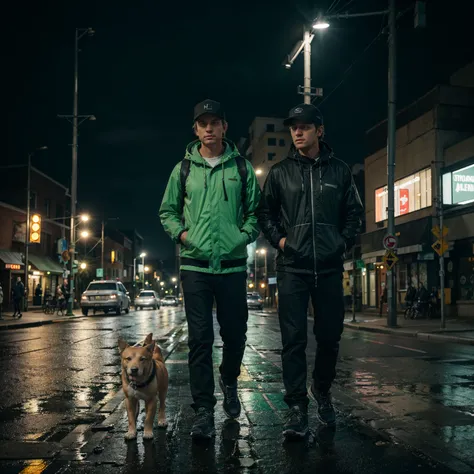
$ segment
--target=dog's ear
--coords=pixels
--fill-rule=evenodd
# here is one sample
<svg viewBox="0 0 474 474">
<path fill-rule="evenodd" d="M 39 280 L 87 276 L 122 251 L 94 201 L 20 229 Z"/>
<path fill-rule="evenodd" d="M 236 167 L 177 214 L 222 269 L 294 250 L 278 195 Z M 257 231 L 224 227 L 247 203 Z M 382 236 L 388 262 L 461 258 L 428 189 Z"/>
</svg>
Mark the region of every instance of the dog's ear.
<svg viewBox="0 0 474 474">
<path fill-rule="evenodd" d="M 151 353 L 155 352 L 154 351 L 155 346 L 155 342 L 153 341 L 152 343 L 145 346 L 148 352 L 149 351 Z"/>
<path fill-rule="evenodd" d="M 151 344 L 153 341 L 153 334 L 151 333 L 149 333 L 146 337 L 144 341 L 144 346 Z"/>
<path fill-rule="evenodd" d="M 126 341 L 122 340 L 124 339 L 119 338 L 118 342 L 118 346 L 121 354 L 127 347 L 128 349 L 129 345 Z"/>
</svg>

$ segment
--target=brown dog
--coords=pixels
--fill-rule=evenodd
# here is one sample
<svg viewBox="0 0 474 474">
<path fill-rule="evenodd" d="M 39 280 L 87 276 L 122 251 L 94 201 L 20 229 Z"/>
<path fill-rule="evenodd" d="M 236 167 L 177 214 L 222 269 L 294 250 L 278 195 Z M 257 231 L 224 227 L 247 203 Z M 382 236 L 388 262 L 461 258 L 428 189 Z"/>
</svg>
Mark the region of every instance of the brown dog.
<svg viewBox="0 0 474 474">
<path fill-rule="evenodd" d="M 135 439 L 137 435 L 136 424 L 139 412 L 139 401 L 144 399 L 146 415 L 144 425 L 143 439 L 153 439 L 153 424 L 157 406 L 157 397 L 159 397 L 160 403 L 158 415 L 158 427 L 167 428 L 165 412 L 165 403 L 168 386 L 168 374 L 161 351 L 152 339 L 152 334 L 148 334 L 142 346 L 130 346 L 123 340 L 119 338 L 118 345 L 120 350 L 122 363 L 122 386 L 125 394 L 128 419 L 128 431 L 125 435 L 125 439 L 130 440 Z"/>
</svg>

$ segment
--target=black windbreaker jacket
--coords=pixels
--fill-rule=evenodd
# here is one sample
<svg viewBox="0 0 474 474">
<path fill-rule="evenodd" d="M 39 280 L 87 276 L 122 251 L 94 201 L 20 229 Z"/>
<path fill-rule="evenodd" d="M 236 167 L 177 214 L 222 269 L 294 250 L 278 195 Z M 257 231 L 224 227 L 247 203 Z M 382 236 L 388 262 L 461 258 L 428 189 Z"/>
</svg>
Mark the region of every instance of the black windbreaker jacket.
<svg viewBox="0 0 474 474">
<path fill-rule="evenodd" d="M 356 237 L 360 232 L 363 207 L 350 170 L 348 165 L 334 156 L 330 147 L 324 142 L 320 140 L 320 156 L 314 160 L 300 155 L 294 148 L 290 149 L 290 156 L 272 167 L 266 180 L 258 212 L 259 223 L 265 236 L 272 246 L 279 250 L 277 257 L 277 271 L 320 274 L 338 272 L 343 270 L 344 253 L 354 245 Z M 278 246 L 282 237 L 287 237 L 283 252 Z"/>
</svg>

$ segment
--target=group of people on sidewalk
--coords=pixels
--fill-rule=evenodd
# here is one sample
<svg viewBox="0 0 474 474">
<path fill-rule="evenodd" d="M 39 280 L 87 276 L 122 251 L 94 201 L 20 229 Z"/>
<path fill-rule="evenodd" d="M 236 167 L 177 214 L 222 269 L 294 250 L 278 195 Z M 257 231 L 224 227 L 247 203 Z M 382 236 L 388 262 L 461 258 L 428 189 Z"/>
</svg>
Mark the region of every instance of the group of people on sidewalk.
<svg viewBox="0 0 474 474">
<path fill-rule="evenodd" d="M 215 435 L 214 408 L 216 403 L 212 356 L 214 338 L 212 309 L 215 300 L 223 347 L 219 383 L 224 395 L 223 408 L 229 418 L 238 418 L 241 411 L 237 382 L 245 349 L 248 314 L 246 299 L 247 289 L 247 245 L 255 241 L 261 230 L 270 244 L 278 250 L 276 262 L 279 300 L 279 321 L 281 330 L 283 379 L 288 410 L 282 431 L 286 439 L 302 439 L 308 432 L 308 396 L 317 403 L 319 419 L 326 424 L 336 423 L 330 390 L 334 379 L 345 310 L 342 282 L 344 254 L 351 249 L 360 230 L 363 208 L 349 166 L 337 157 L 324 139 L 323 116 L 314 105 L 302 104 L 292 108 L 284 124 L 289 128 L 293 142 L 288 157 L 271 168 L 261 191 L 251 164 L 240 155 L 235 145 L 225 137 L 229 126 L 221 104 L 207 99 L 195 106 L 193 128 L 197 139 L 186 147 L 184 159 L 177 164 L 171 174 L 160 209 L 160 217 L 164 229 L 181 248 L 181 275 L 188 329 L 190 385 L 195 415 L 191 433 L 193 438 L 209 438 Z M 306 359 L 308 306 L 310 299 L 314 310 L 313 331 L 318 344 L 311 381 L 308 388 Z"/>
</svg>

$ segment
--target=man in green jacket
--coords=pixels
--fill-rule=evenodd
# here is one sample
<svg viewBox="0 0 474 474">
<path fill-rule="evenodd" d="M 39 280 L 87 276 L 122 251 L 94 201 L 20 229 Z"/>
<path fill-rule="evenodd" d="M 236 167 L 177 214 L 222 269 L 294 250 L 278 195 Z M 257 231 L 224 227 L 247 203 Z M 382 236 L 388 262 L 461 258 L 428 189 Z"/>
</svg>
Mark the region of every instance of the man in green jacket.
<svg viewBox="0 0 474 474">
<path fill-rule="evenodd" d="M 224 344 L 219 383 L 224 395 L 223 409 L 230 418 L 238 418 L 241 408 L 237 393 L 237 380 L 245 347 L 248 313 L 246 300 L 247 284 L 247 245 L 254 241 L 259 233 L 255 211 L 259 203 L 260 189 L 253 169 L 248 161 L 241 157 L 235 145 L 224 137 L 228 126 L 220 104 L 210 99 L 197 104 L 194 110 L 194 131 L 198 139 L 187 146 L 184 160 L 176 165 L 170 177 L 160 209 L 160 219 L 165 230 L 175 242 L 181 244 L 181 275 L 188 329 L 190 383 L 194 409 L 196 413 L 191 433 L 194 438 L 210 438 L 215 435 L 214 420 L 214 409 L 215 403 L 212 352 L 214 338 L 212 309 L 215 298 L 220 334 Z"/>
</svg>

